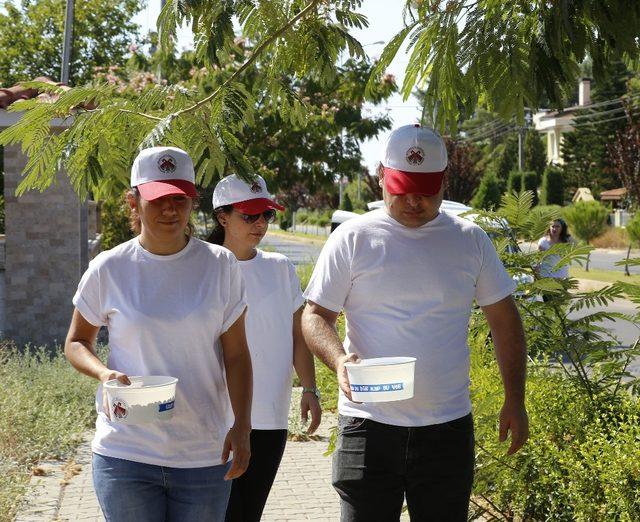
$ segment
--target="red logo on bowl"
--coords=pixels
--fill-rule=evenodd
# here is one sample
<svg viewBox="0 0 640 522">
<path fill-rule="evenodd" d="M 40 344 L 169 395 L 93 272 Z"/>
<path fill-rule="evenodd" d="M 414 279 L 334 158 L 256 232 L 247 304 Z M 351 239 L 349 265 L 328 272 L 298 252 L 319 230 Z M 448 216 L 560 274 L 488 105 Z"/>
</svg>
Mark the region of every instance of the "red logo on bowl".
<svg viewBox="0 0 640 522">
<path fill-rule="evenodd" d="M 124 400 L 116 398 L 112 404 L 112 412 L 116 419 L 123 419 L 127 417 L 129 408 L 127 403 Z"/>
</svg>

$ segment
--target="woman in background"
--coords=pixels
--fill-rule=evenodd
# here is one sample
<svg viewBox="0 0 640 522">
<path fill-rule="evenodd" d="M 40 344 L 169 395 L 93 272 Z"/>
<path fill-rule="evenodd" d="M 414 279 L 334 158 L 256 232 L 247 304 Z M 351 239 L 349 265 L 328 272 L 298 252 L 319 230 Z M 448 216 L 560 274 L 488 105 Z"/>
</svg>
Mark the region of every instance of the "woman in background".
<svg viewBox="0 0 640 522">
<path fill-rule="evenodd" d="M 312 419 L 307 433 L 313 433 L 320 423 L 321 411 L 315 380 L 314 361 L 301 335 L 301 314 L 304 301 L 294 266 L 284 255 L 263 251 L 257 248 L 265 234 L 269 223 L 275 220 L 276 210 L 283 210 L 268 192 L 264 179 L 257 175 L 252 183 L 247 183 L 234 174 L 221 180 L 215 188 L 213 196 L 214 215 L 216 226 L 209 240 L 228 248 L 238 259 L 246 287 L 248 308 L 246 320 L 246 330 L 254 377 L 254 387 L 252 407 L 251 459 L 246 473 L 234 481 L 226 517 L 227 522 L 256 522 L 260 519 L 285 448 L 292 383 L 292 366 L 296 371 L 303 389 L 301 401 L 301 415 L 305 422 L 310 411 Z"/>
<path fill-rule="evenodd" d="M 554 245 L 560 243 L 567 243 L 572 241 L 571 237 L 568 233 L 568 228 L 566 222 L 561 219 L 557 219 L 551 222 L 546 234 L 538 242 L 538 251 L 546 251 Z M 560 258 L 560 255 L 548 255 L 540 265 L 540 277 L 565 278 L 569 278 L 569 266 L 565 265 L 555 270 L 553 270 Z"/>
</svg>

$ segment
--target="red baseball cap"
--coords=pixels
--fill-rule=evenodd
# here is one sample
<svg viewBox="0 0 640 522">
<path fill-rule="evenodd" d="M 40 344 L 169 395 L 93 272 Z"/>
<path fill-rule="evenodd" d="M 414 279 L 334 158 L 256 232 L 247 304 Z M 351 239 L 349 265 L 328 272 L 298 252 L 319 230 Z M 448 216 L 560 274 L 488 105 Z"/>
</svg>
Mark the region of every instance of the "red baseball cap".
<svg viewBox="0 0 640 522">
<path fill-rule="evenodd" d="M 233 207 L 242 213 L 252 215 L 259 214 L 270 209 L 283 211 L 284 207 L 269 199 L 265 198 L 257 198 L 238 202 L 232 204 Z"/>
<path fill-rule="evenodd" d="M 149 201 L 170 195 L 182 195 L 193 198 L 199 197 L 195 185 L 195 174 L 192 160 L 186 152 L 176 147 L 154 147 L 142 150 L 134 161 L 131 173 L 131 187 L 137 187 L 142 198 Z"/>
<path fill-rule="evenodd" d="M 212 205 L 214 209 L 228 205 L 231 205 L 242 213 L 252 215 L 258 214 L 270 209 L 284 210 L 283 206 L 275 202 L 275 199 L 268 191 L 265 180 L 260 175 L 255 175 L 250 183 L 233 174 L 222 179 L 215 187 L 212 199 Z"/>
<path fill-rule="evenodd" d="M 393 131 L 388 138 L 382 163 L 383 167 L 385 189 L 391 194 L 395 195 L 413 193 L 431 196 L 437 194 L 440 190 L 448 161 L 446 147 L 441 137 L 434 131 L 416 124 L 401 127 Z"/>
</svg>

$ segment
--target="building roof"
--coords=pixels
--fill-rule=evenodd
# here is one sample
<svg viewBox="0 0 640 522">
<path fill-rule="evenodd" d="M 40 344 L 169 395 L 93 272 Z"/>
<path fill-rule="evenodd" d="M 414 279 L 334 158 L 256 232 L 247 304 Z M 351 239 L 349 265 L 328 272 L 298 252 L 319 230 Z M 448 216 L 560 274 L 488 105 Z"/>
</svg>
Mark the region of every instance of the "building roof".
<svg viewBox="0 0 640 522">
<path fill-rule="evenodd" d="M 601 200 L 607 200 L 611 201 L 620 200 L 626 196 L 627 192 L 627 188 L 618 188 L 601 192 L 600 196 Z"/>
<path fill-rule="evenodd" d="M 589 188 L 583 187 L 578 188 L 572 199 L 574 203 L 578 201 L 594 201 L 594 198 Z"/>
<path fill-rule="evenodd" d="M 6 109 L 16 101 L 30 99 L 40 97 L 45 101 L 50 101 L 53 97 L 46 93 L 39 94 L 38 89 L 28 88 L 19 83 L 9 88 L 0 88 L 0 109 Z M 54 85 L 62 86 L 62 84 L 53 81 L 47 77 L 38 77 L 33 80 Z"/>
</svg>

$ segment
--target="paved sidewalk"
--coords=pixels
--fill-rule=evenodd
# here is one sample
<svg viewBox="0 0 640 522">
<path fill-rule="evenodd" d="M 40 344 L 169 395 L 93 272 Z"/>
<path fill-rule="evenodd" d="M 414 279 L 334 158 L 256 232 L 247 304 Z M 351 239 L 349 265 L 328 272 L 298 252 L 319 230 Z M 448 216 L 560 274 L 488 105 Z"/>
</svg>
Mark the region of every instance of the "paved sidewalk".
<svg viewBox="0 0 640 522">
<path fill-rule="evenodd" d="M 319 433 L 323 440 L 300 442 L 289 441 L 277 476 L 263 515 L 263 521 L 295 522 L 308 520 L 325 521 L 339 521 L 339 505 L 338 496 L 330 485 L 331 469 L 331 458 L 322 455 L 327 449 L 329 430 L 336 421 L 335 415 L 325 414 Z M 92 434 L 87 434 L 86 439 L 79 448 L 73 460 L 68 463 L 45 463 L 40 466 L 43 476 L 32 476 L 30 491 L 21 513 L 16 517 L 16 522 L 41 522 L 46 520 L 65 521 L 104 521 L 93 488 L 91 473 L 91 456 L 90 441 Z"/>
</svg>

